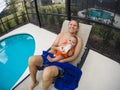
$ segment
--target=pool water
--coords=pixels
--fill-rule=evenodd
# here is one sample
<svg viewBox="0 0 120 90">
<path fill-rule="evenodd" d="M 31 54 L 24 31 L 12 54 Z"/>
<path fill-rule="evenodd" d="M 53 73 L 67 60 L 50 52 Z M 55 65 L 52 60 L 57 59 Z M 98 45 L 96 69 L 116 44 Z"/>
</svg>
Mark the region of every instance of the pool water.
<svg viewBox="0 0 120 90">
<path fill-rule="evenodd" d="M 0 40 L 0 90 L 10 90 L 12 87 L 17 81 L 19 79 L 26 69 L 28 65 L 28 60 L 29 56 L 33 55 L 34 54 L 35 46 L 35 42 L 32 36 L 27 34 L 21 34 L 17 35 L 11 36 L 7 38 L 2 40 L 1 42 Z"/>
<path fill-rule="evenodd" d="M 92 8 L 89 13 L 89 17 L 92 18 L 96 18 L 107 19 L 111 19 L 111 13 L 108 12 L 103 10 L 97 9 L 93 10 Z M 81 13 L 85 15 L 86 13 L 86 12 L 85 10 L 84 12 Z"/>
<path fill-rule="evenodd" d="M 111 18 L 111 14 L 108 12 L 101 10 L 93 10 L 90 12 L 90 16 L 93 17 L 105 19 L 110 19 Z"/>
</svg>

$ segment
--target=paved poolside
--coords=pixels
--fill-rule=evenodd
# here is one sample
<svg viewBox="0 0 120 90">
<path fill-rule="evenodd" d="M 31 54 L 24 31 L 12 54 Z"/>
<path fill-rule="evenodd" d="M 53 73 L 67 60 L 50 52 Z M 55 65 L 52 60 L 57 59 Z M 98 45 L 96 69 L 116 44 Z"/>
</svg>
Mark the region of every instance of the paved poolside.
<svg viewBox="0 0 120 90">
<path fill-rule="evenodd" d="M 111 59 L 104 56 L 92 50 L 90 50 L 81 70 L 82 70 L 83 74 L 79 83 L 79 87 L 75 90 L 120 90 L 120 84 L 119 86 L 120 80 L 120 64 L 119 64 Z M 40 55 L 44 49 L 45 50 L 46 50 L 51 46 L 57 35 L 54 33 L 48 31 L 44 29 L 30 23 L 16 29 L 5 35 L 1 37 L 0 36 L 0 40 L 4 39 L 6 37 L 17 34 L 26 33 L 30 34 L 34 37 L 36 45 L 35 52 L 34 54 L 36 55 Z M 25 72 L 18 81 L 13 87 L 17 85 L 20 81 L 21 82 L 18 86 L 13 89 L 14 90 L 28 90 L 30 85 L 31 79 L 29 75 L 29 72 L 28 67 Z M 41 81 L 42 80 L 41 75 L 42 71 L 39 71 L 37 74 L 37 80 L 40 81 L 39 85 L 33 90 L 42 90 Z M 53 85 L 48 89 L 51 90 L 56 90 Z M 27 76 L 28 76 L 23 82 L 22 80 Z"/>
</svg>

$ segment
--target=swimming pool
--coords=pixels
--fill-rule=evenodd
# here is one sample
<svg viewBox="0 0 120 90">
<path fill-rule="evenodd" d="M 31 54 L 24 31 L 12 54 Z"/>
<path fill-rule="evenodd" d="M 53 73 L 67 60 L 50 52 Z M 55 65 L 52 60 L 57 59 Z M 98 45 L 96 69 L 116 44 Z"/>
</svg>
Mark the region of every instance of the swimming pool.
<svg viewBox="0 0 120 90">
<path fill-rule="evenodd" d="M 31 35 L 27 34 L 17 34 L 19 35 L 14 35 L 6 38 L 0 41 L 0 90 L 10 90 L 12 87 L 14 85 L 24 72 L 28 65 L 28 57 L 34 54 L 35 46 L 35 41 Z"/>
<path fill-rule="evenodd" d="M 102 20 L 108 20 L 109 21 L 113 15 L 111 12 L 105 10 L 92 8 L 89 8 L 88 11 L 89 11 L 88 14 L 89 14 L 88 17 L 92 19 L 104 21 Z M 83 17 L 85 17 L 87 13 L 86 10 L 86 9 L 83 10 L 78 12 L 78 16 Z"/>
<path fill-rule="evenodd" d="M 110 13 L 103 10 L 97 9 L 95 10 L 91 10 L 90 13 L 90 17 L 100 18 L 105 19 L 110 19 L 111 18 L 111 14 Z"/>
</svg>

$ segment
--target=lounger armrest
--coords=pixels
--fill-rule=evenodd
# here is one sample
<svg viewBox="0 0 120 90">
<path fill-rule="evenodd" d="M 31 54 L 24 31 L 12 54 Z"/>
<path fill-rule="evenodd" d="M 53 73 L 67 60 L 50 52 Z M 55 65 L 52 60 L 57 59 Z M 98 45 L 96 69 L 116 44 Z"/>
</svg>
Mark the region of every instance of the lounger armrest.
<svg viewBox="0 0 120 90">
<path fill-rule="evenodd" d="M 84 50 L 83 57 L 82 55 L 80 62 L 76 65 L 80 68 L 82 68 L 83 65 L 89 52 L 89 48 L 86 47 L 85 52 Z"/>
</svg>

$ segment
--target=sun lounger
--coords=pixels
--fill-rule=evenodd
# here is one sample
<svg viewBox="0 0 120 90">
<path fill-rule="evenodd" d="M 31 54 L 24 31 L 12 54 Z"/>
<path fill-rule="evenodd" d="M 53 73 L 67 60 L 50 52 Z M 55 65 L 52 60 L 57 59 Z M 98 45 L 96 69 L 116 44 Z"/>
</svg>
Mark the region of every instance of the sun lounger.
<svg viewBox="0 0 120 90">
<path fill-rule="evenodd" d="M 84 44 L 83 45 L 83 46 L 82 50 L 78 58 L 73 62 L 71 63 L 76 66 L 77 66 L 77 65 L 80 61 L 83 54 L 86 48 L 86 44 L 91 30 L 92 26 L 92 25 L 85 24 L 81 23 L 79 23 L 80 26 L 78 34 L 82 39 Z M 69 21 L 67 20 L 66 19 L 63 23 L 61 30 L 61 32 L 67 32 L 67 28 Z M 41 72 L 42 71 L 38 72 L 37 77 L 38 80 L 41 81 L 42 75 L 41 77 Z M 56 90 L 53 85 L 48 89 L 51 90 Z M 36 86 L 36 88 L 37 88 L 37 87 Z"/>
</svg>

